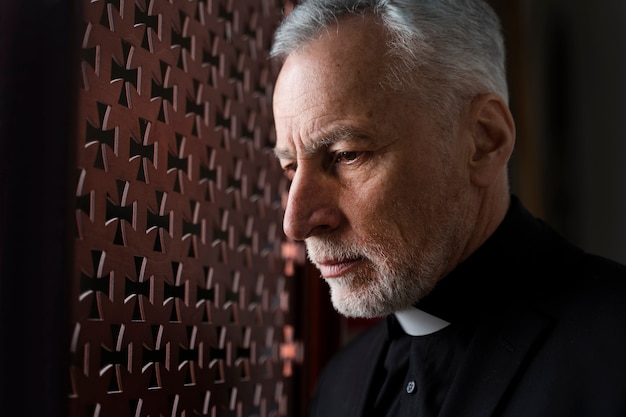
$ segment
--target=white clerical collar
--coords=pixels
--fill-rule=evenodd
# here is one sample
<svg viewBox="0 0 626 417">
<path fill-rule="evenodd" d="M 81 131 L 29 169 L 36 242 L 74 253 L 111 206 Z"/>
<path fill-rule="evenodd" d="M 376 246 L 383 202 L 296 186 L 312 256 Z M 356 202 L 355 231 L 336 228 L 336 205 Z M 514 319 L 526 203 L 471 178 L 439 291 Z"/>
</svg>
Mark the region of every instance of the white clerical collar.
<svg viewBox="0 0 626 417">
<path fill-rule="evenodd" d="M 405 332 L 406 333 L 411 336 L 425 336 L 436 332 L 448 326 L 450 323 L 427 313 L 414 307 L 410 307 L 410 308 L 400 311 L 394 313 L 399 323 Z"/>
</svg>

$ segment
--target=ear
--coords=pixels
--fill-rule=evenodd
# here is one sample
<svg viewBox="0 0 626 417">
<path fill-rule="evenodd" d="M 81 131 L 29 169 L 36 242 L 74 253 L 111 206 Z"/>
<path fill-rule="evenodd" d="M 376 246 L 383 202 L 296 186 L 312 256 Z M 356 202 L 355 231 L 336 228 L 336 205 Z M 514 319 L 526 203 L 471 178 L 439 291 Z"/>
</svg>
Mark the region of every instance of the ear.
<svg viewBox="0 0 626 417">
<path fill-rule="evenodd" d="M 470 117 L 472 140 L 472 153 L 470 162 L 470 173 L 472 183 L 480 187 L 488 187 L 501 177 L 506 178 L 506 167 L 513 150 L 515 139 L 515 124 L 508 106 L 500 96 L 496 94 L 489 93 L 476 97 L 472 102 L 470 110 Z"/>
</svg>

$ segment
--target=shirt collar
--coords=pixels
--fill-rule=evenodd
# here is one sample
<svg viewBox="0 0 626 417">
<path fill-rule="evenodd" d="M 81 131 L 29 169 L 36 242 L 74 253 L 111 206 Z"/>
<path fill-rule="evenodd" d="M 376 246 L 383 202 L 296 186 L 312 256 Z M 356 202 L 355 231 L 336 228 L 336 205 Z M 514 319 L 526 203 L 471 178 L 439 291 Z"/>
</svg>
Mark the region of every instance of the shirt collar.
<svg viewBox="0 0 626 417">
<path fill-rule="evenodd" d="M 410 307 L 410 308 L 394 313 L 395 317 L 405 333 L 411 336 L 425 336 L 436 332 L 446 327 L 450 324 L 446 321 L 425 312 L 414 307 Z"/>
</svg>

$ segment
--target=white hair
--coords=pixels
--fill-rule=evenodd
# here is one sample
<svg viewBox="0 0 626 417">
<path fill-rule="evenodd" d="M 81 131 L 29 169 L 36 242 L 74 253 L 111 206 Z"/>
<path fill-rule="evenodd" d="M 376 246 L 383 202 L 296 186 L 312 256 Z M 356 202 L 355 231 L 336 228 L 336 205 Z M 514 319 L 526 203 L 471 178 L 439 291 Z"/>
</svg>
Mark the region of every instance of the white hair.
<svg viewBox="0 0 626 417">
<path fill-rule="evenodd" d="M 499 19 L 491 7 L 481 0 L 302 0 L 285 19 L 276 31 L 271 56 L 284 59 L 319 37 L 321 32 L 346 17 L 357 15 L 372 15 L 378 18 L 390 37 L 388 48 L 388 72 L 386 82 L 389 86 L 400 91 L 411 91 L 417 93 L 422 105 L 437 113 L 451 117 L 462 101 L 482 93 L 495 92 L 508 102 L 508 90 L 505 67 L 505 49 Z"/>
</svg>

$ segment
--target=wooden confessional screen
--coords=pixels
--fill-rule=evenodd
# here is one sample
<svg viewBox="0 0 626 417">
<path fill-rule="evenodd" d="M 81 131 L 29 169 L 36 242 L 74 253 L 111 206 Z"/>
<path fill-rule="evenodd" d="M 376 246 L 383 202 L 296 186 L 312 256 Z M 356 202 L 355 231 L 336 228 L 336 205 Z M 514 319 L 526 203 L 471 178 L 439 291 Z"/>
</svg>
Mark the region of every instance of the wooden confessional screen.
<svg viewBox="0 0 626 417">
<path fill-rule="evenodd" d="M 71 417 L 208 416 L 289 416 L 295 411 L 293 362 L 301 359 L 301 344 L 294 335 L 295 321 L 291 254 L 294 248 L 282 239 L 281 200 L 288 186 L 272 156 L 273 132 L 270 103 L 275 72 L 267 56 L 273 31 L 281 16 L 279 0 L 83 0 L 77 116 L 74 124 L 76 144 L 74 269 L 71 278 L 71 318 L 68 410 Z"/>
</svg>

